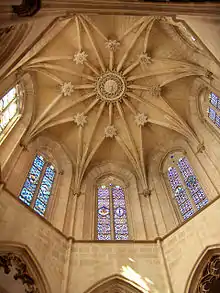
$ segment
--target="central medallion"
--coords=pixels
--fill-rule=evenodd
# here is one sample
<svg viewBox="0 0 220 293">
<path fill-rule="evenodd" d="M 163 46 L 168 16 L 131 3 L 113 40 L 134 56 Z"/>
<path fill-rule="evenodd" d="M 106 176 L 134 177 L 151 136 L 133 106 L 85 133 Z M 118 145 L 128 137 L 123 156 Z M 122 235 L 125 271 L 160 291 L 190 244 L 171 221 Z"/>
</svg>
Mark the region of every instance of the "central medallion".
<svg viewBox="0 0 220 293">
<path fill-rule="evenodd" d="M 110 102 L 114 102 L 120 100 L 124 96 L 126 89 L 126 82 L 123 76 L 119 73 L 118 73 L 110 71 L 104 73 L 97 79 L 96 88 L 97 96 L 102 100 Z"/>
</svg>

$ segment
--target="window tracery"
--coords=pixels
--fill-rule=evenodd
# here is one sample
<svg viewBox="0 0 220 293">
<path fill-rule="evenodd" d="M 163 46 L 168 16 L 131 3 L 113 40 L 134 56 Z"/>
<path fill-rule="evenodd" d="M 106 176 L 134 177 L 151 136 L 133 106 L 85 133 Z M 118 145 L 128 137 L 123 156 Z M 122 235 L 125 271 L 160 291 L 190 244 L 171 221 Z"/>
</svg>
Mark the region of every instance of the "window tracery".
<svg viewBox="0 0 220 293">
<path fill-rule="evenodd" d="M 20 194 L 19 196 L 20 200 L 24 202 L 27 205 L 33 208 L 39 215 L 44 216 L 47 208 L 49 199 L 51 195 L 52 190 L 56 173 L 54 166 L 41 155 L 37 155 L 34 160 L 26 179 Z"/>
<path fill-rule="evenodd" d="M 97 240 L 128 240 L 129 238 L 128 225 L 126 204 L 124 190 L 121 186 L 110 183 L 109 184 L 103 185 L 98 186 L 97 193 Z"/>
<path fill-rule="evenodd" d="M 187 158 L 183 154 L 179 153 L 180 154 L 171 154 L 168 159 L 167 172 L 168 181 L 170 186 L 176 203 L 179 211 L 184 220 L 186 220 L 191 217 L 194 213 L 203 207 L 208 203 L 208 199 L 205 194 L 194 171 L 191 166 Z"/>
<path fill-rule="evenodd" d="M 9 90 L 5 95 L 0 98 L 0 137 L 5 135 L 5 131 L 9 130 L 13 123 L 20 113 L 21 105 L 21 92 L 19 84 L 17 84 L 17 85 Z"/>
<path fill-rule="evenodd" d="M 210 92 L 209 97 L 208 115 L 209 119 L 219 128 L 220 128 L 220 97 L 215 94 L 216 93 Z"/>
</svg>

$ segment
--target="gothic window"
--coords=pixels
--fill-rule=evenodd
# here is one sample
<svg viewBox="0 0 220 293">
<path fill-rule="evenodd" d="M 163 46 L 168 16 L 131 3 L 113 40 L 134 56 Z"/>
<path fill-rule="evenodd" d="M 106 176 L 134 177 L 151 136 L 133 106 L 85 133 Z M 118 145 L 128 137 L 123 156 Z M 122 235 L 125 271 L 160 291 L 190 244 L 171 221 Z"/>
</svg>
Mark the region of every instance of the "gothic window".
<svg viewBox="0 0 220 293">
<path fill-rule="evenodd" d="M 182 217 L 185 220 L 189 218 L 197 211 L 203 207 L 209 202 L 187 158 L 181 154 L 170 154 L 167 171 L 168 179 L 175 201 Z"/>
<path fill-rule="evenodd" d="M 27 176 L 26 180 L 19 196 L 20 200 L 24 202 L 27 205 L 33 208 L 36 212 L 42 216 L 44 216 L 46 211 L 49 199 L 50 198 L 56 172 L 54 166 L 49 162 L 41 155 L 37 155 L 35 158 Z"/>
<path fill-rule="evenodd" d="M 115 185 L 110 183 L 110 184 L 98 186 L 97 195 L 97 240 L 128 240 L 129 238 L 128 225 L 126 204 L 124 191 L 121 186 Z"/>
<path fill-rule="evenodd" d="M 16 86 L 10 89 L 4 96 L 0 97 L 0 137 L 5 134 L 5 131 L 9 130 L 10 126 L 12 126 L 19 114 L 20 110 L 21 98 L 20 89 L 19 85 L 16 85 Z"/>
<path fill-rule="evenodd" d="M 219 128 L 220 128 L 220 97 L 218 97 L 215 93 L 211 92 L 210 92 L 209 96 L 209 100 L 208 115 L 209 119 Z"/>
</svg>

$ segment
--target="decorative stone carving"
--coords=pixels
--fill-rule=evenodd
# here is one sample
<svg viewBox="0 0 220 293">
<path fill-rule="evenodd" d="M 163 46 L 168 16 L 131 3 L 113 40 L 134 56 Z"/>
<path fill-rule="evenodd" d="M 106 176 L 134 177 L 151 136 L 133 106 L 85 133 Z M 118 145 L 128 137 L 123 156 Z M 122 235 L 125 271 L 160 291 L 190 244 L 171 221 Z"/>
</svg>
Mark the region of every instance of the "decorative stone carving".
<svg viewBox="0 0 220 293">
<path fill-rule="evenodd" d="M 156 96 L 156 97 L 160 96 L 161 92 L 161 89 L 159 85 L 158 86 L 154 86 L 152 87 L 150 93 L 151 91 L 152 96 Z"/>
<path fill-rule="evenodd" d="M 13 278 L 16 280 L 20 280 L 22 283 L 25 289 L 25 293 L 39 293 L 38 287 L 37 289 L 34 279 L 29 275 L 27 267 L 26 265 L 21 259 L 21 258 L 11 253 L 6 253 L 8 254 L 1 254 L 0 257 L 0 268 L 3 268 L 5 274 L 13 273 Z"/>
<path fill-rule="evenodd" d="M 206 69 L 206 74 L 205 75 L 208 79 L 212 80 L 213 78 L 213 73 L 211 71 L 207 70 Z"/>
<path fill-rule="evenodd" d="M 135 123 L 139 126 L 144 126 L 147 122 L 148 118 L 146 114 L 142 113 L 138 113 L 134 118 L 135 118 Z"/>
<path fill-rule="evenodd" d="M 41 0 L 23 0 L 22 3 L 23 4 L 12 6 L 13 12 L 19 16 L 20 17 L 29 17 L 34 15 L 40 10 L 41 6 Z"/>
<path fill-rule="evenodd" d="M 220 255 L 216 255 L 212 257 L 206 266 L 203 271 L 203 275 L 197 287 L 197 291 L 195 292 L 202 293 L 209 293 L 214 292 L 214 290 L 212 291 L 213 286 L 215 282 L 220 280 Z"/>
<path fill-rule="evenodd" d="M 109 40 L 105 42 L 105 47 L 111 51 L 115 52 L 118 48 L 120 46 L 120 42 L 116 40 Z"/>
<path fill-rule="evenodd" d="M 83 127 L 85 123 L 86 125 L 87 121 L 87 116 L 86 116 L 82 113 L 77 113 L 74 117 L 74 122 L 78 125 L 76 126 L 81 126 Z"/>
<path fill-rule="evenodd" d="M 115 102 L 122 99 L 125 93 L 126 89 L 126 82 L 123 76 L 119 73 L 117 73 L 113 71 L 107 71 L 98 78 L 97 80 L 95 89 L 97 93 L 97 97 L 102 100 L 109 102 Z"/>
<path fill-rule="evenodd" d="M 63 95 L 64 96 L 71 96 L 71 95 L 74 91 L 74 87 L 72 83 L 70 82 L 64 82 L 61 86 L 61 92 Z"/>
<path fill-rule="evenodd" d="M 112 138 L 117 135 L 117 129 L 114 127 L 116 126 L 110 125 L 106 127 L 105 128 L 104 133 L 105 131 L 105 137 L 108 138 Z"/>
<path fill-rule="evenodd" d="M 74 54 L 74 56 L 73 61 L 77 64 L 84 64 L 85 61 L 86 63 L 88 55 L 85 51 L 80 51 Z"/>
<path fill-rule="evenodd" d="M 150 64 L 152 63 L 152 59 L 147 53 L 143 53 L 139 55 L 139 59 L 140 63 L 149 65 Z"/>
</svg>

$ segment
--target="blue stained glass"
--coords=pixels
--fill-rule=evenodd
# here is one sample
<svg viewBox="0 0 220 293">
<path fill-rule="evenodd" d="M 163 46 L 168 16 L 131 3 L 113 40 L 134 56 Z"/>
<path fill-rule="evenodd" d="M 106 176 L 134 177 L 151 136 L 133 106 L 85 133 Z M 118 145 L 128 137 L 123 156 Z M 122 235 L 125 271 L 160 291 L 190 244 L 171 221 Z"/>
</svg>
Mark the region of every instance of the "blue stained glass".
<svg viewBox="0 0 220 293">
<path fill-rule="evenodd" d="M 45 162 L 44 163 L 44 158 L 43 157 L 38 155 L 37 157 L 36 155 L 36 157 L 33 164 L 34 165 L 40 170 L 42 170 L 43 167 Z"/>
<path fill-rule="evenodd" d="M 180 177 L 176 169 L 177 168 L 171 167 L 169 168 L 168 169 L 168 178 L 172 189 L 176 200 L 180 211 L 184 219 L 188 219 L 194 212 L 192 205 L 189 199 L 185 189 L 182 184 L 181 178 Z"/>
<path fill-rule="evenodd" d="M 43 216 L 46 210 L 46 206 L 47 208 L 46 204 L 44 204 L 38 197 L 35 203 L 34 210 L 38 213 Z"/>
<path fill-rule="evenodd" d="M 126 209 L 125 198 L 123 189 L 119 186 L 116 186 L 112 188 L 113 211 L 114 223 L 114 229 L 115 239 L 118 240 L 127 240 L 128 238 L 128 233 L 127 214 Z"/>
<path fill-rule="evenodd" d="M 213 110 L 210 106 L 208 110 L 208 115 L 210 119 L 214 122 L 215 122 L 216 114 L 215 110 Z"/>
<path fill-rule="evenodd" d="M 179 159 L 178 164 L 180 171 L 183 176 L 185 182 L 191 194 L 193 200 L 197 208 L 198 209 L 199 209 L 203 206 L 208 203 L 208 200 L 196 177 L 193 170 L 190 165 L 186 157 L 184 157 Z"/>
<path fill-rule="evenodd" d="M 124 192 L 120 186 L 114 186 L 112 183 L 107 186 L 103 185 L 98 188 L 97 209 L 97 236 L 98 240 L 109 240 L 113 239 L 118 240 L 127 240 L 129 235 L 128 230 L 127 215 Z"/>
<path fill-rule="evenodd" d="M 31 202 L 33 197 L 33 193 L 28 190 L 28 189 L 24 187 L 21 192 L 20 197 L 20 199 L 28 205 L 30 205 Z"/>
<path fill-rule="evenodd" d="M 53 165 L 48 165 L 45 170 L 44 166 L 46 163 L 44 158 L 38 154 L 34 160 L 29 172 L 26 180 L 19 196 L 22 201 L 28 205 L 30 205 L 37 190 L 38 192 L 36 200 L 34 204 L 34 210 L 39 214 L 43 216 L 46 210 L 47 205 L 49 197 L 51 193 L 52 188 L 55 175 L 55 171 Z M 41 176 L 43 172 L 43 177 Z"/>
<path fill-rule="evenodd" d="M 110 206 L 110 192 L 109 188 L 105 186 L 102 186 L 98 188 L 97 208 L 98 209 L 97 218 L 97 236 L 98 240 L 111 240 L 111 225 Z"/>
<path fill-rule="evenodd" d="M 216 115 L 216 122 L 215 120 L 216 125 L 220 128 L 220 116 Z"/>
<path fill-rule="evenodd" d="M 53 166 L 51 165 L 50 167 L 49 165 L 46 169 L 45 174 L 52 182 L 55 176 L 55 171 Z"/>
<path fill-rule="evenodd" d="M 210 94 L 210 103 L 217 108 L 218 106 L 218 101 L 219 99 L 217 95 L 215 95 L 212 91 Z"/>
<path fill-rule="evenodd" d="M 45 171 L 43 178 L 41 182 L 39 190 L 35 204 L 34 209 L 40 210 L 36 207 L 37 203 L 38 205 L 41 203 L 40 207 L 45 207 L 44 212 L 42 209 L 40 213 L 42 216 L 45 212 L 49 197 L 50 197 L 53 183 L 54 175 L 52 177 L 52 173 L 50 173 L 50 170 L 52 170 L 54 174 L 55 174 L 54 170 L 50 168 L 53 166 L 48 166 Z M 51 181 L 48 177 L 49 177 L 53 179 Z"/>
<path fill-rule="evenodd" d="M 41 172 L 34 166 L 32 166 L 28 175 L 25 183 L 24 186 L 32 192 L 34 192 L 36 189 L 39 179 Z"/>
</svg>

